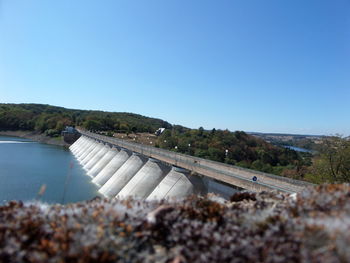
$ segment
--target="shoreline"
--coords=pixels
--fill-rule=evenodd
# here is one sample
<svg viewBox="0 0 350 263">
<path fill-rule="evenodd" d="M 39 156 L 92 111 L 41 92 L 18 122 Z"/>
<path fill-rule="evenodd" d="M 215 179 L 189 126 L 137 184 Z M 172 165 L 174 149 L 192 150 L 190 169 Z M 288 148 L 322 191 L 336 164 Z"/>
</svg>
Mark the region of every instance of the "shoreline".
<svg viewBox="0 0 350 263">
<path fill-rule="evenodd" d="M 30 139 L 37 142 L 53 145 L 60 146 L 68 148 L 71 145 L 63 141 L 63 137 L 51 137 L 44 135 L 44 134 L 33 131 L 0 131 L 0 136 L 10 136 L 23 138 Z"/>
</svg>

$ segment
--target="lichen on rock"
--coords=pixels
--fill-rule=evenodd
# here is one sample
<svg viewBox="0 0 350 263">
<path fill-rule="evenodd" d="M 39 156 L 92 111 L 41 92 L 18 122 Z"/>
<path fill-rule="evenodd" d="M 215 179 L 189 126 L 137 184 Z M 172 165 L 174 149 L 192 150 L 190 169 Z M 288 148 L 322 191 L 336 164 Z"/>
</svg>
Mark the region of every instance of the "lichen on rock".
<svg viewBox="0 0 350 263">
<path fill-rule="evenodd" d="M 0 207 L 0 262 L 321 262 L 350 262 L 350 254 L 347 246 L 350 240 L 350 185 L 323 185 L 308 189 L 294 196 L 272 192 L 254 193 L 246 192 L 236 193 L 228 202 L 212 196 L 205 197 L 192 196 L 180 202 L 163 201 L 144 202 L 137 200 L 98 199 L 69 205 L 49 205 L 38 202 L 29 202 L 25 203 L 12 201 Z"/>
</svg>

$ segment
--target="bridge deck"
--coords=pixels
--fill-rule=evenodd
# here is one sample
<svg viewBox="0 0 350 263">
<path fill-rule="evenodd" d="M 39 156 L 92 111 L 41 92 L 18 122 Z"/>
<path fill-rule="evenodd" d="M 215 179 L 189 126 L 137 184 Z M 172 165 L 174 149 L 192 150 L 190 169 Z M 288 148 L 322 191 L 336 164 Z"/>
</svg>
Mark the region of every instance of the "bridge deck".
<svg viewBox="0 0 350 263">
<path fill-rule="evenodd" d="M 160 160 L 169 164 L 181 167 L 191 171 L 217 180 L 232 185 L 249 190 L 255 191 L 274 190 L 282 192 L 292 193 L 299 192 L 307 186 L 312 186 L 312 184 L 306 182 L 295 180 L 288 178 L 260 172 L 231 165 L 191 156 L 186 155 L 166 150 L 140 144 L 126 141 L 111 137 L 104 136 L 81 130 L 78 130 L 82 135 L 121 147 L 125 148 L 131 151 L 135 152 Z M 257 176 L 257 181 L 252 181 L 253 176 Z"/>
</svg>

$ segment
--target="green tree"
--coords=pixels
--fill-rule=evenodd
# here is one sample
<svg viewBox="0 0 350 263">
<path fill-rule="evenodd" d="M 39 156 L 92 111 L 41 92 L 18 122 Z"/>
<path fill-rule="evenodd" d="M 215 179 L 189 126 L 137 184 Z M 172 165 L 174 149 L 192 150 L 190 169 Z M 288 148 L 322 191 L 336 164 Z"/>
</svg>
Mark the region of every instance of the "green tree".
<svg viewBox="0 0 350 263">
<path fill-rule="evenodd" d="M 323 140 L 322 147 L 320 153 L 314 160 L 312 170 L 314 176 L 322 176 L 322 181 L 331 182 L 350 182 L 350 139 L 339 136 L 331 136 L 333 137 L 328 137 Z"/>
<path fill-rule="evenodd" d="M 198 136 L 202 137 L 204 132 L 204 128 L 203 127 L 199 127 L 198 132 Z"/>
<path fill-rule="evenodd" d="M 102 125 L 100 121 L 92 120 L 88 120 L 86 121 L 85 121 L 83 125 L 85 128 L 85 129 L 94 131 L 101 130 L 101 127 Z"/>
</svg>

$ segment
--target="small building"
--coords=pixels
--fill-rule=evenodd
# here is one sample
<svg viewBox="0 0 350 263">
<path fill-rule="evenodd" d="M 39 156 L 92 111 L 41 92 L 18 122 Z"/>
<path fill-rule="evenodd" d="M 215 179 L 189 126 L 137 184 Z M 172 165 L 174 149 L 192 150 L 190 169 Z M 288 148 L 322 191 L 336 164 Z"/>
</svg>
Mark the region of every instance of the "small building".
<svg viewBox="0 0 350 263">
<path fill-rule="evenodd" d="M 74 143 L 80 136 L 80 134 L 74 127 L 70 126 L 66 126 L 64 130 L 63 129 L 62 134 L 64 141 L 70 144 Z"/>
<path fill-rule="evenodd" d="M 62 134 L 66 134 L 64 133 L 71 134 L 75 134 L 79 132 L 73 127 L 71 126 L 66 126 L 64 130 L 63 129 Z"/>
</svg>

